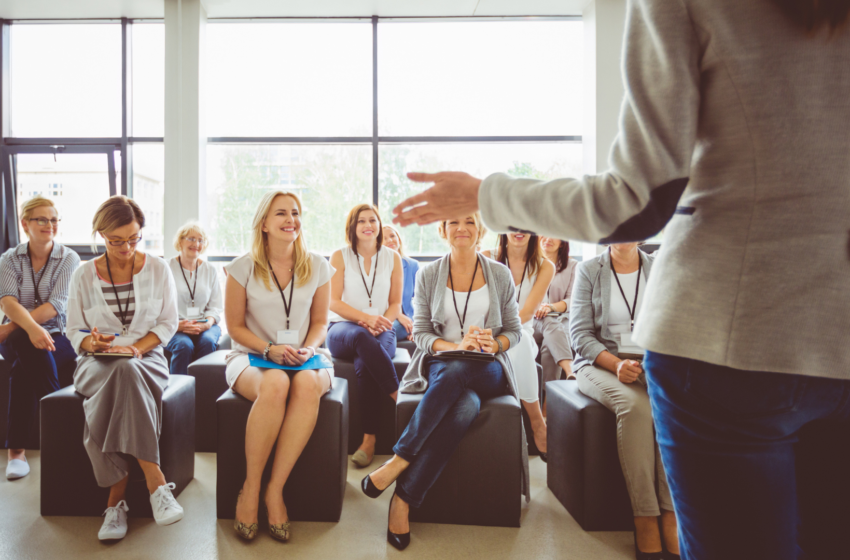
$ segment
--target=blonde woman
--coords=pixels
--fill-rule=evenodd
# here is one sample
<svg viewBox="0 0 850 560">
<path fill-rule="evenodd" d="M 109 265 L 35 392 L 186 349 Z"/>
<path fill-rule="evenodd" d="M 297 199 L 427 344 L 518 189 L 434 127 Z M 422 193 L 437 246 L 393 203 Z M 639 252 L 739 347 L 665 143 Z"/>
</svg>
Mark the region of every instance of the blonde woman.
<svg viewBox="0 0 850 560">
<path fill-rule="evenodd" d="M 263 499 L 267 512 L 270 536 L 285 543 L 290 537 L 290 523 L 283 497 L 283 487 L 314 429 L 317 420 L 320 398 L 330 389 L 333 370 L 285 370 L 250 366 L 248 354 L 255 354 L 281 365 L 300 366 L 315 355 L 326 336 L 330 296 L 330 281 L 333 270 L 324 258 L 307 250 L 302 231 L 302 208 L 300 199 L 293 192 L 273 191 L 263 197 L 253 218 L 251 251 L 227 265 L 225 314 L 234 349 L 227 356 L 226 379 L 233 390 L 253 402 L 246 429 L 246 478 L 237 501 L 234 528 L 240 537 L 250 541 L 256 537 L 262 475 L 273 446 L 277 444 L 269 481 Z"/>
<path fill-rule="evenodd" d="M 419 262 L 408 257 L 404 253 L 401 237 L 397 229 L 391 225 L 383 225 L 384 238 L 383 245 L 398 252 L 402 260 L 403 270 L 403 278 L 402 309 L 393 325 L 397 340 L 413 340 L 413 317 L 414 313 L 413 300 L 416 278 L 419 268 Z"/>
<path fill-rule="evenodd" d="M 352 456 L 352 463 L 361 468 L 368 466 L 373 461 L 379 417 L 380 400 L 384 394 L 396 399 L 398 388 L 398 380 L 392 359 L 396 350 L 396 339 L 393 324 L 401 311 L 401 301 L 403 289 L 403 266 L 399 254 L 383 245 L 383 230 L 380 216 L 376 207 L 369 204 L 361 204 L 351 209 L 346 221 L 346 238 L 348 246 L 332 253 L 331 264 L 335 270 L 332 285 L 330 308 L 333 314 L 328 335 L 328 347 L 334 357 L 353 360 L 360 390 L 361 416 L 364 433 L 362 444 Z"/>
<path fill-rule="evenodd" d="M 106 244 L 105 254 L 82 265 L 72 277 L 68 309 L 68 334 L 74 348 L 81 356 L 74 377 L 74 388 L 85 397 L 84 442 L 99 486 L 110 488 L 104 522 L 98 536 L 102 540 L 122 539 L 126 534 L 128 506 L 124 498 L 129 472 L 128 456 L 137 459 L 145 476 L 154 517 L 158 525 L 167 525 L 182 520 L 183 510 L 173 497 L 174 483 L 167 483 L 159 466 L 159 439 L 162 420 L 162 397 L 169 381 L 168 365 L 162 348 L 176 332 L 178 322 L 176 288 L 168 265 L 163 259 L 142 253 L 137 248 L 146 219 L 135 201 L 117 194 L 99 206 L 93 220 L 93 235 L 99 235 Z M 95 357 L 89 353 L 120 353 L 128 357 Z"/>
<path fill-rule="evenodd" d="M 174 241 L 174 247 L 181 253 L 168 261 L 177 287 L 178 301 L 178 331 L 169 342 L 166 348 L 171 352 L 170 374 L 186 374 L 190 363 L 217 350 L 221 331 L 219 324 L 223 308 L 223 299 L 217 270 L 208 262 L 199 258 L 209 244 L 209 240 L 200 224 L 196 222 L 188 222 L 177 231 Z"/>
<path fill-rule="evenodd" d="M 40 398 L 70 384 L 75 365 L 76 354 L 65 335 L 66 309 L 71 276 L 80 263 L 79 255 L 55 241 L 60 220 L 53 201 L 38 195 L 23 204 L 20 223 L 29 241 L 9 250 L 0 259 L 0 307 L 5 315 L 0 331 L 0 353 L 11 366 L 10 374 L 9 415 L 6 438 L 8 457 L 6 476 L 11 480 L 26 476 L 30 470 L 24 450 L 37 411 Z"/>
</svg>

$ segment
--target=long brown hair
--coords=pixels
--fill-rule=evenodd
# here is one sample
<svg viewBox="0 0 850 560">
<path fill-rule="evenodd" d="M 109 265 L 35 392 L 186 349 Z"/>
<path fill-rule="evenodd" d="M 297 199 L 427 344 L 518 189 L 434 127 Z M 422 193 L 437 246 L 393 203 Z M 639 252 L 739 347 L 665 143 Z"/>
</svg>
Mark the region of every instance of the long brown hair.
<svg viewBox="0 0 850 560">
<path fill-rule="evenodd" d="M 357 241 L 356 232 L 357 222 L 362 211 L 371 211 L 375 213 L 379 223 L 377 241 L 377 250 L 380 250 L 383 242 L 383 223 L 378 209 L 375 205 L 363 203 L 358 205 L 351 209 L 346 220 L 346 240 L 350 248 L 357 254 Z"/>
<path fill-rule="evenodd" d="M 554 263 L 556 267 L 556 273 L 560 273 L 562 271 L 567 267 L 569 260 L 569 256 L 570 246 L 568 241 L 562 240 L 558 240 L 560 243 L 557 252 L 556 262 Z"/>
<path fill-rule="evenodd" d="M 811 33 L 817 31 L 825 25 L 829 27 L 831 32 L 838 31 L 847 24 L 850 13 L 850 3 L 846 0 L 772 0 L 790 19 Z"/>
<path fill-rule="evenodd" d="M 533 276 L 539 268 L 542 262 L 543 258 L 540 251 L 539 244 L 539 239 L 537 235 L 531 234 L 529 240 L 525 257 L 528 264 L 528 277 Z M 508 241 L 507 234 L 500 234 L 496 255 L 496 260 L 501 263 L 507 265 L 507 247 Z"/>
</svg>

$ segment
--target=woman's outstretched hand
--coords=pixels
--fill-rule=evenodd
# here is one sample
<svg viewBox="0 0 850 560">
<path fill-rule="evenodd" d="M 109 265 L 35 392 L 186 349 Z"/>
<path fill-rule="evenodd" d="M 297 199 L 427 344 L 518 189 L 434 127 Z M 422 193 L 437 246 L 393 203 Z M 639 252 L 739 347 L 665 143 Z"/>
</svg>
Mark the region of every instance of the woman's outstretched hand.
<svg viewBox="0 0 850 560">
<path fill-rule="evenodd" d="M 434 185 L 420 193 L 403 201 L 393 209 L 394 217 L 393 222 L 402 226 L 407 226 L 415 223 L 421 226 L 449 219 L 460 219 L 470 215 L 478 210 L 478 192 L 482 181 L 464 172 L 443 172 L 432 174 L 411 172 L 406 175 L 413 182 L 435 183 Z"/>
</svg>

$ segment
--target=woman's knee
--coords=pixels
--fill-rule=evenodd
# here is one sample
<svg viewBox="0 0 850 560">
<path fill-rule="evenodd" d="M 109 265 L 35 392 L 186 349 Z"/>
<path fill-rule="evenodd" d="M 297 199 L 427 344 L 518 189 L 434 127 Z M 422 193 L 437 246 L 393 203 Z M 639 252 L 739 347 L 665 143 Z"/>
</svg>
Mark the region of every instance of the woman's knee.
<svg viewBox="0 0 850 560">
<path fill-rule="evenodd" d="M 290 391 L 290 381 L 288 375 L 281 371 L 278 370 L 274 371 L 268 371 L 264 373 L 258 389 L 258 398 L 262 398 L 274 402 L 285 403 Z"/>
<path fill-rule="evenodd" d="M 313 371 L 302 371 L 292 379 L 291 398 L 297 400 L 315 401 L 317 403 L 321 396 L 321 384 L 318 373 Z"/>
<path fill-rule="evenodd" d="M 455 416 L 459 421 L 467 424 L 471 424 L 476 419 L 480 412 L 481 399 L 475 392 L 470 390 L 466 390 L 461 395 L 453 408 Z"/>
</svg>

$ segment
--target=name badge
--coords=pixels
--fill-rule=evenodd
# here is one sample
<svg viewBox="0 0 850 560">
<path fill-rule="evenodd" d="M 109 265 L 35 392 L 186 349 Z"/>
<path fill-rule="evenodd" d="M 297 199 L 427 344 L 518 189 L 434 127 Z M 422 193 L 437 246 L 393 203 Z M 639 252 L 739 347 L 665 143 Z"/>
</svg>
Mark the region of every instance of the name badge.
<svg viewBox="0 0 850 560">
<path fill-rule="evenodd" d="M 278 330 L 277 333 L 277 344 L 284 344 L 289 345 L 295 348 L 299 347 L 299 332 L 295 330 Z"/>
<path fill-rule="evenodd" d="M 382 314 L 378 308 L 370 307 L 362 309 L 363 312 L 369 315 L 373 315 L 378 316 Z"/>
<path fill-rule="evenodd" d="M 201 308 L 199 307 L 188 307 L 187 310 L 187 317 L 192 318 L 197 318 L 201 316 Z"/>
<path fill-rule="evenodd" d="M 135 339 L 133 337 L 125 336 L 117 336 L 112 342 L 111 347 L 124 347 L 132 345 L 135 343 Z"/>
</svg>

